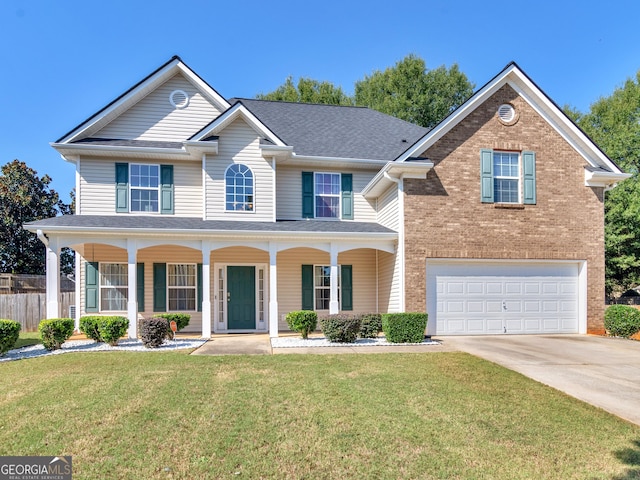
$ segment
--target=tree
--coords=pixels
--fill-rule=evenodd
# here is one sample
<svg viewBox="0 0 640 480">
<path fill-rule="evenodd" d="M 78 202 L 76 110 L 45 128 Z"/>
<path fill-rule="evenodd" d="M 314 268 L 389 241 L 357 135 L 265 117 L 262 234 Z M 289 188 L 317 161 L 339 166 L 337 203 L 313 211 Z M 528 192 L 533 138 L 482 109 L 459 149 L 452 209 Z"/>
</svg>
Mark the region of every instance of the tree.
<svg viewBox="0 0 640 480">
<path fill-rule="evenodd" d="M 619 294 L 640 283 L 640 102 L 640 70 L 636 75 L 636 79 L 629 79 L 609 97 L 600 99 L 591 106 L 589 113 L 577 117 L 578 124 L 610 158 L 624 170 L 634 175 L 606 193 L 605 204 L 605 243 L 606 265 L 606 286 L 608 294 Z"/>
<path fill-rule="evenodd" d="M 23 225 L 28 222 L 51 217 L 61 214 L 71 213 L 70 206 L 61 201 L 57 192 L 49 187 L 52 179 L 47 175 L 38 178 L 37 172 L 19 160 L 15 160 L 2 166 L 0 178 L 0 272 L 6 273 L 29 274 L 43 274 L 45 270 L 45 248 L 36 235 L 23 229 Z M 63 263 L 61 271 L 66 274 L 73 270 L 73 264 L 69 265 L 68 260 Z"/>
<path fill-rule="evenodd" d="M 434 70 L 428 70 L 424 60 L 414 55 L 410 55 L 383 71 L 376 71 L 355 83 L 355 104 L 361 106 L 365 106 L 410 122 L 429 128 L 433 127 L 469 98 L 473 93 L 474 86 L 455 64 L 447 70 L 446 66 L 441 66 Z"/>
<path fill-rule="evenodd" d="M 353 101 L 349 96 L 344 93 L 341 87 L 334 86 L 331 82 L 325 81 L 319 81 L 308 78 L 299 78 L 297 86 L 294 83 L 293 79 L 290 75 L 284 83 L 274 91 L 266 94 L 259 94 L 255 97 L 262 100 L 283 101 L 302 103 L 328 104 L 335 105 L 352 105 Z"/>
</svg>

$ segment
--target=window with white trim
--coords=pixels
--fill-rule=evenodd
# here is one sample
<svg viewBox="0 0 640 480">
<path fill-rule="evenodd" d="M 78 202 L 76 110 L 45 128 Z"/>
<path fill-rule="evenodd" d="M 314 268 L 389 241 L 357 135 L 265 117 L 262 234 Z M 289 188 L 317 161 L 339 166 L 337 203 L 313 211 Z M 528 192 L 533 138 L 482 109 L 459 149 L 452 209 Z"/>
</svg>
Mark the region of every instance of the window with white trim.
<svg viewBox="0 0 640 480">
<path fill-rule="evenodd" d="M 315 172 L 314 177 L 315 213 L 315 218 L 340 218 L 341 182 L 341 175 L 338 173 L 321 173 Z"/>
<path fill-rule="evenodd" d="M 331 272 L 331 266 L 322 266 L 316 265 L 314 268 L 314 300 L 315 310 L 330 310 Z M 341 269 L 338 265 L 338 301 L 340 301 L 340 273 Z"/>
<path fill-rule="evenodd" d="M 125 263 L 99 263 L 99 270 L 100 311 L 126 311 L 128 307 L 128 265 Z"/>
<path fill-rule="evenodd" d="M 129 186 L 130 190 L 130 211 L 135 212 L 159 212 L 160 169 L 159 165 L 141 164 L 130 164 Z"/>
<path fill-rule="evenodd" d="M 243 164 L 233 164 L 228 167 L 225 173 L 225 207 L 226 211 L 246 211 L 250 212 L 254 211 L 254 181 L 253 174 L 250 168 Z"/>
<path fill-rule="evenodd" d="M 521 176 L 520 155 L 515 152 L 493 151 L 494 201 L 498 203 L 521 203 Z"/>
<path fill-rule="evenodd" d="M 196 264 L 167 264 L 167 289 L 168 311 L 195 311 L 197 299 L 197 268 Z"/>
</svg>

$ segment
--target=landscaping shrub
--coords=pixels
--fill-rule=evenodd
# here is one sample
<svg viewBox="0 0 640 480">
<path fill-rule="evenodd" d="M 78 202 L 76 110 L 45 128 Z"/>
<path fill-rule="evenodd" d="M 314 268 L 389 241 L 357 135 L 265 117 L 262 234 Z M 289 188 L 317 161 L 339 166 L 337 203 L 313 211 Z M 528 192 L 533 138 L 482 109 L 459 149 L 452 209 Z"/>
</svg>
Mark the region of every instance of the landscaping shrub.
<svg viewBox="0 0 640 480">
<path fill-rule="evenodd" d="M 87 338 L 94 340 L 97 342 L 103 342 L 98 329 L 98 325 L 103 317 L 99 316 L 84 316 L 80 318 L 80 331 L 87 336 Z"/>
<path fill-rule="evenodd" d="M 98 330 L 100 338 L 105 342 L 113 346 L 117 345 L 118 339 L 125 335 L 129 326 L 129 321 L 127 318 L 118 316 L 105 316 L 100 318 L 98 325 Z"/>
<path fill-rule="evenodd" d="M 164 313 L 160 314 L 156 314 L 155 317 L 166 318 L 168 326 L 171 321 L 175 321 L 177 326 L 177 330 L 180 331 L 188 325 L 190 321 L 191 315 L 183 313 Z M 169 334 L 171 333 L 168 327 L 167 329 Z"/>
<path fill-rule="evenodd" d="M 169 323 L 167 319 L 163 317 L 157 316 L 142 321 L 140 328 L 140 338 L 146 348 L 157 348 L 164 342 L 169 328 Z"/>
<path fill-rule="evenodd" d="M 427 320 L 427 313 L 388 313 L 382 315 L 382 327 L 387 341 L 393 343 L 421 343 L 424 339 Z"/>
<path fill-rule="evenodd" d="M 347 343 L 354 343 L 360 331 L 361 320 L 359 316 L 348 314 L 335 314 L 321 319 L 320 322 L 321 329 L 324 335 L 330 342 Z"/>
<path fill-rule="evenodd" d="M 70 318 L 57 318 L 55 319 L 48 319 L 40 321 L 38 328 L 43 345 L 48 350 L 55 350 L 61 348 L 61 345 L 73 334 L 74 328 L 74 320 Z"/>
<path fill-rule="evenodd" d="M 308 338 L 308 334 L 316 329 L 318 319 L 316 311 L 304 310 L 296 311 L 289 312 L 286 316 L 287 323 L 290 329 L 299 333 L 300 333 L 303 339 Z"/>
<path fill-rule="evenodd" d="M 605 328 L 609 333 L 609 335 L 627 338 L 640 331 L 640 310 L 630 306 L 622 305 L 611 305 L 606 309 L 604 322 Z"/>
<path fill-rule="evenodd" d="M 382 330 L 382 318 L 381 314 L 375 313 L 371 313 L 369 314 L 365 314 L 361 316 L 361 322 L 359 336 L 361 338 L 376 338 Z"/>
<path fill-rule="evenodd" d="M 8 351 L 12 349 L 18 339 L 21 327 L 20 323 L 12 320 L 6 319 L 0 319 L 0 356 L 4 355 Z"/>
</svg>

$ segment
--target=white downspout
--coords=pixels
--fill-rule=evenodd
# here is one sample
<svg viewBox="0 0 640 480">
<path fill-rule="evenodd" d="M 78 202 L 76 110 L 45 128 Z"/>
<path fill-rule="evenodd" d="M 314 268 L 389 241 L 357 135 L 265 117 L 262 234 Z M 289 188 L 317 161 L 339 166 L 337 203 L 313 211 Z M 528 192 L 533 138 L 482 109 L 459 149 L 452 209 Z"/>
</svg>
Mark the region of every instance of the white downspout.
<svg viewBox="0 0 640 480">
<path fill-rule="evenodd" d="M 399 279 L 400 288 L 399 307 L 400 312 L 405 312 L 405 258 L 404 254 L 405 250 L 404 245 L 405 241 L 404 222 L 404 189 L 403 174 L 400 175 L 400 178 L 391 177 L 386 170 L 383 174 L 385 178 L 397 184 L 398 192 L 398 200 L 399 234 L 397 251 L 396 253 L 399 259 L 400 278 Z"/>
</svg>

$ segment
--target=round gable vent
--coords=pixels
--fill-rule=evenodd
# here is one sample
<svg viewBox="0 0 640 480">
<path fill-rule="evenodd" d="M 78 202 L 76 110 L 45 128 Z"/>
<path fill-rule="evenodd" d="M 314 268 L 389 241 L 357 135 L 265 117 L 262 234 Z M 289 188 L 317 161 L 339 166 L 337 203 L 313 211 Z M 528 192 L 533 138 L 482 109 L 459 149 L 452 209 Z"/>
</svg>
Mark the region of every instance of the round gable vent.
<svg viewBox="0 0 640 480">
<path fill-rule="evenodd" d="M 178 109 L 182 109 L 186 107 L 189 103 L 189 99 L 188 95 L 185 91 L 181 90 L 174 90 L 169 96 L 169 101 L 174 107 Z"/>
<path fill-rule="evenodd" d="M 513 124 L 517 120 L 517 116 L 514 107 L 510 104 L 503 104 L 498 107 L 498 117 L 500 121 L 506 124 Z"/>
</svg>

